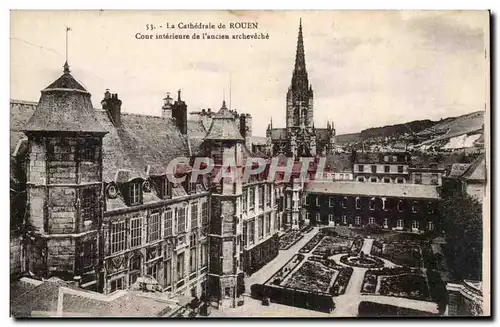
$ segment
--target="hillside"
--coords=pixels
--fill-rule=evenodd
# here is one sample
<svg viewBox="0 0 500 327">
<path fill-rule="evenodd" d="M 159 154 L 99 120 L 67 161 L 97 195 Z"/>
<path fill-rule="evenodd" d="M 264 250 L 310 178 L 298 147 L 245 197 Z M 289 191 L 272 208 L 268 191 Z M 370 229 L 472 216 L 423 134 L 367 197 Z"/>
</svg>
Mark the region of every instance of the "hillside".
<svg viewBox="0 0 500 327">
<path fill-rule="evenodd" d="M 472 113 L 456 117 L 450 117 L 442 119 L 438 121 L 426 120 L 420 120 L 399 124 L 391 125 L 380 127 L 375 127 L 363 130 L 359 133 L 354 133 L 338 135 L 336 139 L 338 145 L 344 145 L 350 143 L 357 143 L 363 141 L 377 140 L 389 138 L 395 141 L 406 134 L 407 135 L 415 134 L 420 141 L 430 140 L 440 136 L 446 137 L 464 134 L 481 129 L 484 124 L 484 111 L 478 111 Z"/>
</svg>

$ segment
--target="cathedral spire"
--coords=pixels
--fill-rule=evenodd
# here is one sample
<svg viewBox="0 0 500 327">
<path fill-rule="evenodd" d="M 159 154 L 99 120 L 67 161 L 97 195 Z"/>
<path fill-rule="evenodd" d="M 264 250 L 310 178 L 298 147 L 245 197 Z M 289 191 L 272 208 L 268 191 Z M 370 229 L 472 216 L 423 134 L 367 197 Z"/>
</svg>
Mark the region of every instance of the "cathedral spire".
<svg viewBox="0 0 500 327">
<path fill-rule="evenodd" d="M 291 86 L 294 91 L 298 91 L 300 93 L 307 93 L 309 86 L 308 78 L 307 73 L 305 61 L 305 56 L 303 36 L 302 27 L 302 21 L 300 18 L 296 50 L 295 63 L 292 79 L 292 84 Z"/>
<path fill-rule="evenodd" d="M 304 45 L 303 41 L 302 26 L 302 21 L 300 18 L 299 27 L 298 37 L 297 41 L 296 54 L 295 62 L 294 75 L 298 72 L 304 72 L 306 71 L 305 62 Z"/>
</svg>

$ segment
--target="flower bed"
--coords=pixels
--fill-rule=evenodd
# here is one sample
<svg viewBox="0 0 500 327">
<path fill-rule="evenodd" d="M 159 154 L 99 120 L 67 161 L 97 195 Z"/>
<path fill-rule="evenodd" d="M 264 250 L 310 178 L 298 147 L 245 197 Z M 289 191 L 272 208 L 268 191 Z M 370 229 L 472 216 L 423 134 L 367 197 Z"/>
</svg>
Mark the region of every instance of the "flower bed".
<svg viewBox="0 0 500 327">
<path fill-rule="evenodd" d="M 353 242 L 346 238 L 341 238 L 329 236 L 325 236 L 320 242 L 314 251 L 313 254 L 322 256 L 326 255 L 330 256 L 335 254 L 348 252 L 350 247 Z"/>
<path fill-rule="evenodd" d="M 347 265 L 363 268 L 380 268 L 384 266 L 384 262 L 378 258 L 366 255 L 360 256 L 355 256 L 345 255 L 340 258 L 341 262 Z"/>
<path fill-rule="evenodd" d="M 422 300 L 429 300 L 429 290 L 427 284 L 427 280 L 420 269 L 416 269 L 400 267 L 398 268 L 384 268 L 376 270 L 368 270 L 364 277 L 361 293 L 376 293 L 382 295 L 408 298 Z M 377 291 L 377 283 L 380 282 L 380 287 Z"/>
<path fill-rule="evenodd" d="M 301 230 L 302 233 L 306 234 L 313 230 L 313 227 L 310 225 L 306 226 L 308 227 L 303 227 Z"/>
<path fill-rule="evenodd" d="M 293 230 L 283 235 L 279 238 L 279 250 L 286 250 L 288 249 L 298 242 L 303 236 L 301 232 L 296 230 Z"/>
<path fill-rule="evenodd" d="M 419 245 L 408 243 L 389 243 L 384 245 L 382 253 L 377 253 L 378 256 L 385 258 L 399 265 L 411 267 L 422 267 L 422 257 Z"/>
<path fill-rule="evenodd" d="M 282 286 L 295 289 L 300 289 L 316 293 L 326 293 L 328 292 L 331 280 L 337 276 L 338 271 L 327 267 L 321 263 L 307 260 L 286 282 L 282 283 Z"/>
<path fill-rule="evenodd" d="M 304 255 L 300 254 L 298 254 L 291 258 L 280 270 L 278 270 L 265 284 L 280 285 L 283 280 L 287 277 L 296 266 L 300 264 L 300 262 L 304 259 Z"/>
<path fill-rule="evenodd" d="M 307 243 L 298 251 L 301 253 L 307 253 L 311 251 L 321 240 L 324 236 L 322 233 L 318 233 Z"/>
<path fill-rule="evenodd" d="M 308 259 L 311 261 L 319 262 L 324 265 L 339 272 L 337 276 L 333 285 L 331 286 L 329 291 L 331 295 L 336 296 L 344 294 L 347 286 L 351 277 L 353 270 L 351 267 L 347 267 L 337 264 L 334 260 L 321 258 L 321 257 L 312 256 Z"/>
<path fill-rule="evenodd" d="M 429 299 L 429 292 L 426 279 L 424 275 L 410 274 L 402 274 L 404 275 L 390 276 L 380 276 L 380 289 L 379 291 L 380 295 L 403 297 L 422 300 L 426 300 Z"/>
</svg>

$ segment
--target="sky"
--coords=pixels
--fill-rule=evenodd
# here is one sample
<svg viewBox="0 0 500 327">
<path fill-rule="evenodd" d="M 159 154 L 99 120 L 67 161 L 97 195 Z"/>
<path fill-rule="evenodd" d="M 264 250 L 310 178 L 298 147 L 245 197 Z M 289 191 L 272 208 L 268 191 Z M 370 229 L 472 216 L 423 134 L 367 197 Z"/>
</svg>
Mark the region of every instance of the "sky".
<svg viewBox="0 0 500 327">
<path fill-rule="evenodd" d="M 286 92 L 290 84 L 294 64 L 299 20 L 302 18 L 306 65 L 314 93 L 314 119 L 316 127 L 325 127 L 328 121 L 334 121 L 337 134 L 358 132 L 366 128 L 401 123 L 418 119 L 438 119 L 483 110 L 488 96 L 489 65 L 489 32 L 488 11 L 191 11 L 12 11 L 11 16 L 11 82 L 10 97 L 17 100 L 38 101 L 41 90 L 61 75 L 65 59 L 66 25 L 71 27 L 68 37 L 68 59 L 73 76 L 82 83 L 91 94 L 94 107 L 99 108 L 106 88 L 120 96 L 123 112 L 153 115 L 161 115 L 162 100 L 169 91 L 175 97 L 179 88 L 190 112 L 205 108 L 219 109 L 224 98 L 239 112 L 251 113 L 253 120 L 253 135 L 263 136 L 272 116 L 273 127 L 285 127 Z M 191 34 L 195 32 L 216 34 L 269 33 L 269 40 L 137 40 L 136 34 L 164 33 Z M 183 29 L 167 30 L 159 27 L 168 22 L 175 25 L 179 23 L 222 23 L 228 26 L 232 22 L 257 22 L 258 29 L 193 30 Z M 158 30 L 147 32 L 145 24 L 154 24 Z"/>
</svg>

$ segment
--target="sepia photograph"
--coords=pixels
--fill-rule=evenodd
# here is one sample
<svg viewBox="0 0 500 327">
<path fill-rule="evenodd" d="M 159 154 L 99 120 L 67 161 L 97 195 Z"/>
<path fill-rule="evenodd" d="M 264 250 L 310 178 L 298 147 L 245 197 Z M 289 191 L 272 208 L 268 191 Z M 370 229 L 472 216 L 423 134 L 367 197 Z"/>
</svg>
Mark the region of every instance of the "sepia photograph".
<svg viewBox="0 0 500 327">
<path fill-rule="evenodd" d="M 165 318 L 169 319 L 252 318 L 322 318 L 434 317 L 444 320 L 453 317 L 491 317 L 490 210 L 491 201 L 490 14 L 489 10 L 385 10 L 206 11 L 158 10 L 10 10 L 10 317 L 17 318 Z"/>
</svg>

